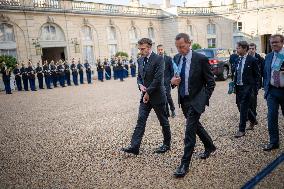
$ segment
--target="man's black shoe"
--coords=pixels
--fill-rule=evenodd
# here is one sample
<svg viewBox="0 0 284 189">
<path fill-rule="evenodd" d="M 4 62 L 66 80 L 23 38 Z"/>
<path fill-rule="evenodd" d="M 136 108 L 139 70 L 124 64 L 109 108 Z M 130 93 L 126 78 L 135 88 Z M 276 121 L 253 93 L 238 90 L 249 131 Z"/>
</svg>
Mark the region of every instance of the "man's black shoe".
<svg viewBox="0 0 284 189">
<path fill-rule="evenodd" d="M 154 151 L 156 152 L 154 153 L 164 153 L 168 151 L 169 149 L 170 151 L 170 146 L 164 144 L 162 145 Z"/>
<path fill-rule="evenodd" d="M 140 154 L 139 153 L 139 150 L 137 149 L 135 149 L 130 146 L 129 147 L 123 148 L 120 150 L 126 153 L 130 153 L 136 155 Z"/>
</svg>

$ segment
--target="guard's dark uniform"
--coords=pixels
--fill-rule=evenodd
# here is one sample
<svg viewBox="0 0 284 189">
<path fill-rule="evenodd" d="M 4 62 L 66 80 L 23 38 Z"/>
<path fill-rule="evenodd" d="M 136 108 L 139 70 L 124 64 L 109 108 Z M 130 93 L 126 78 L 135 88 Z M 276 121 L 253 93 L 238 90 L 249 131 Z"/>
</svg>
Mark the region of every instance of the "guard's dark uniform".
<svg viewBox="0 0 284 189">
<path fill-rule="evenodd" d="M 44 76 L 45 78 L 45 82 L 47 89 L 51 89 L 50 82 L 51 82 L 50 78 L 51 80 L 51 72 L 49 68 L 49 65 L 47 64 L 46 63 L 43 67 Z"/>
<path fill-rule="evenodd" d="M 43 68 L 42 67 L 38 65 L 36 69 L 35 68 L 35 73 L 36 71 L 37 75 L 39 86 L 40 89 L 44 89 L 43 84 Z"/>
<path fill-rule="evenodd" d="M 78 86 L 76 85 L 78 85 L 78 71 L 76 66 L 73 62 L 71 65 L 71 66 L 73 81 L 74 85 Z"/>
<path fill-rule="evenodd" d="M 35 72 L 32 66 L 28 66 L 30 67 L 26 68 L 28 74 L 29 84 L 30 82 L 30 87 L 32 91 L 36 91 L 35 80 Z"/>
<path fill-rule="evenodd" d="M 89 85 L 91 82 L 91 67 L 89 63 L 87 61 L 84 65 L 84 66 L 86 70 L 87 81 Z"/>
<path fill-rule="evenodd" d="M 114 80 L 117 80 L 118 78 L 118 73 L 117 64 L 114 64 L 113 67 L 113 71 L 114 75 L 112 76 L 114 76 Z"/>
<path fill-rule="evenodd" d="M 123 71 L 124 75 L 124 79 L 125 78 L 129 77 L 129 66 L 130 65 L 126 64 L 125 63 Z"/>
<path fill-rule="evenodd" d="M 57 68 L 58 72 L 60 85 L 61 87 L 65 87 L 65 72 L 64 67 L 61 63 L 60 66 L 59 64 Z"/>
<path fill-rule="evenodd" d="M 27 69 L 26 71 L 27 67 L 26 69 L 23 65 L 22 68 L 20 70 L 22 77 L 24 88 L 25 91 L 29 91 L 28 86 L 28 78 Z"/>
<path fill-rule="evenodd" d="M 83 65 L 80 63 L 77 64 L 77 69 L 79 70 L 80 80 L 80 84 L 84 84 L 84 79 L 83 74 L 84 76 L 83 71 Z"/>
<path fill-rule="evenodd" d="M 103 65 L 102 65 L 99 63 L 97 67 L 98 76 L 98 80 L 99 80 L 103 82 L 104 80 L 104 73 L 103 75 L 104 69 Z"/>
<path fill-rule="evenodd" d="M 124 74 L 123 70 L 124 71 L 122 63 L 119 61 L 118 64 L 117 69 L 118 79 L 119 77 L 120 81 L 124 81 L 124 76 L 123 72 Z"/>
<path fill-rule="evenodd" d="M 50 65 L 51 77 L 52 75 L 51 79 L 52 77 L 52 82 L 54 87 L 57 87 L 57 69 L 55 65 Z"/>
<path fill-rule="evenodd" d="M 66 63 L 64 64 L 65 68 L 65 71 L 64 69 L 65 73 L 65 79 L 67 83 L 68 86 L 71 86 L 70 71 L 70 67 L 68 63 Z"/>
<path fill-rule="evenodd" d="M 130 63 L 131 75 L 132 77 L 136 77 L 136 66 L 132 59 L 131 58 Z"/>
<path fill-rule="evenodd" d="M 3 68 L 1 71 L 2 75 L 2 77 L 5 87 L 6 94 L 12 94 L 10 85 L 10 81 L 11 73 L 10 69 L 6 68 Z"/>
<path fill-rule="evenodd" d="M 17 88 L 18 91 L 22 91 L 22 83 L 21 79 L 22 81 L 21 76 L 21 72 L 19 68 L 15 68 L 13 71 L 13 73 L 15 76 L 15 77 Z"/>
<path fill-rule="evenodd" d="M 105 76 L 106 80 L 110 80 L 111 78 L 111 68 L 109 64 L 107 64 L 107 61 L 105 65 L 104 64 L 105 70 Z"/>
</svg>

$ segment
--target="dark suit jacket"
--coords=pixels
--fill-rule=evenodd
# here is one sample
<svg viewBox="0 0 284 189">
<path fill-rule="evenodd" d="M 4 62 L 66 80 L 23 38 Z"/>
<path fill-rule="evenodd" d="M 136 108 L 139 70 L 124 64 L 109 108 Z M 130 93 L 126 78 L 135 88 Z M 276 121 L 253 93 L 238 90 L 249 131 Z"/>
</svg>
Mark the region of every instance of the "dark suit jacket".
<svg viewBox="0 0 284 189">
<path fill-rule="evenodd" d="M 144 57 L 139 58 L 138 61 L 138 71 L 137 82 L 138 86 L 140 84 L 144 85 L 147 89 L 146 90 L 150 97 L 148 104 L 149 103 L 153 104 L 151 105 L 157 104 L 161 104 L 166 103 L 166 94 L 164 84 L 164 73 L 165 65 L 163 57 L 159 56 L 153 52 L 150 56 L 147 64 L 145 64 L 145 68 L 143 70 L 143 65 Z M 141 97 L 141 101 L 142 100 L 144 93 Z"/>
<path fill-rule="evenodd" d="M 201 113 L 205 111 L 205 106 L 209 104 L 209 100 L 213 92 L 215 87 L 215 83 L 214 76 L 210 67 L 208 58 L 205 56 L 201 54 L 197 53 L 193 51 L 192 54 L 190 69 L 189 74 L 188 84 L 188 88 L 190 103 L 195 110 L 199 113 Z M 181 54 L 177 54 L 174 58 L 174 61 L 179 64 L 182 56 Z M 179 98 L 180 98 L 180 94 L 179 93 Z"/>
<path fill-rule="evenodd" d="M 250 55 L 247 55 L 246 61 L 244 65 L 242 77 L 242 81 L 244 86 L 249 86 L 256 92 L 258 89 L 259 84 L 261 76 L 260 74 L 260 70 L 258 64 L 258 60 Z M 236 84 L 237 78 L 237 62 L 236 65 L 236 69 L 234 79 L 235 84 Z"/>
<path fill-rule="evenodd" d="M 174 75 L 174 72 L 172 64 L 172 58 L 168 56 L 164 55 L 163 57 L 164 57 L 165 66 L 164 77 L 164 83 L 165 87 L 170 87 L 171 80 Z"/>
<path fill-rule="evenodd" d="M 230 58 L 229 61 L 231 65 L 232 78 L 234 78 L 235 71 L 236 65 L 235 65 L 237 61 L 238 57 L 238 55 L 236 54 L 232 54 L 231 56 L 230 54 Z"/>
</svg>

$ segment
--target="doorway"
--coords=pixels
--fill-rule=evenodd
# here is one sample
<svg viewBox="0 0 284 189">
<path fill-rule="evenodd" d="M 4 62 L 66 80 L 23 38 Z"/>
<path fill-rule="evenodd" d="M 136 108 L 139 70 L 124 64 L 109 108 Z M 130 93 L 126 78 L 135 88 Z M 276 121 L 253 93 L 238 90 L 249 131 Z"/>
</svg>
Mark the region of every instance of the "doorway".
<svg viewBox="0 0 284 189">
<path fill-rule="evenodd" d="M 271 36 L 271 34 L 264 34 L 266 35 L 262 35 L 261 38 L 261 42 L 262 52 L 264 52 L 266 54 L 270 53 L 272 51 L 269 40 Z"/>
<path fill-rule="evenodd" d="M 42 61 L 48 60 L 47 61 L 49 62 L 53 60 L 55 63 L 60 60 L 60 59 L 64 61 L 65 59 L 65 47 L 52 47 L 48 48 L 43 48 L 42 51 Z"/>
</svg>

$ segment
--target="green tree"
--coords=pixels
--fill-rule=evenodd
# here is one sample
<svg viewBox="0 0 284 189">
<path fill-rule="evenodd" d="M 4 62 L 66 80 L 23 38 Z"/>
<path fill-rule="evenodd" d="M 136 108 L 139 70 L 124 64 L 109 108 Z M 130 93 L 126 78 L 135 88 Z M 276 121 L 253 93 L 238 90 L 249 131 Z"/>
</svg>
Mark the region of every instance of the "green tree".
<svg viewBox="0 0 284 189">
<path fill-rule="evenodd" d="M 200 44 L 196 43 L 193 43 L 192 46 L 193 51 L 194 50 L 201 49 L 202 48 Z"/>
<path fill-rule="evenodd" d="M 127 57 L 128 59 L 128 54 L 125 52 L 120 51 L 116 53 L 115 56 L 116 57 L 120 56 L 123 57 Z"/>
<path fill-rule="evenodd" d="M 16 58 L 12 56 L 2 55 L 0 57 L 0 67 L 2 67 L 4 62 L 5 62 L 5 63 L 8 68 L 12 68 L 12 69 L 16 67 L 14 66 L 18 63 L 17 62 Z"/>
</svg>

